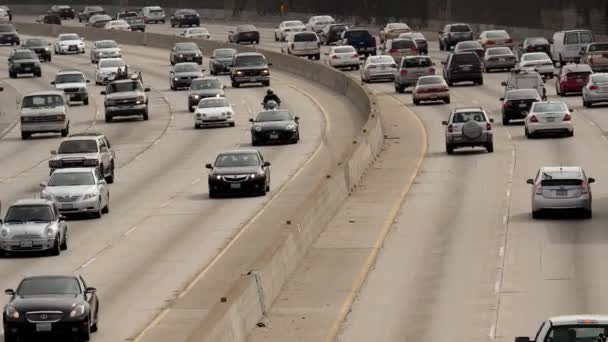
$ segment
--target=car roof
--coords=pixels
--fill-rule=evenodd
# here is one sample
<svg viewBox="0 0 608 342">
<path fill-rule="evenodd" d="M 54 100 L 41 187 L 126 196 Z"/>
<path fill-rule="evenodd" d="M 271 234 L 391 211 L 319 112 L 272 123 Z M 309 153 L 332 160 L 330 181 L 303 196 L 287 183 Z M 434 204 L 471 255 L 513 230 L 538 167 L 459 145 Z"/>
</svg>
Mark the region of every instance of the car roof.
<svg viewBox="0 0 608 342">
<path fill-rule="evenodd" d="M 38 91 L 29 93 L 24 95 L 24 97 L 30 96 L 47 95 L 57 95 L 64 96 L 64 92 L 63 91 L 51 90 L 46 90 L 42 91 Z"/>
<path fill-rule="evenodd" d="M 76 168 L 62 168 L 56 169 L 53 173 L 53 174 L 60 173 L 79 173 L 86 172 L 93 173 L 95 169 L 96 168 L 91 167 L 89 168 L 83 167 L 80 167 Z"/>
<path fill-rule="evenodd" d="M 576 72 L 587 71 L 592 72 L 592 71 L 591 67 L 587 64 L 567 64 L 563 67 L 564 69 L 564 71 L 571 72 Z"/>
<path fill-rule="evenodd" d="M 260 53 L 256 52 L 240 52 L 238 53 L 237 53 L 236 57 L 247 56 L 260 56 L 264 57 L 264 55 Z"/>
<path fill-rule="evenodd" d="M 57 36 L 59 37 L 73 35 L 80 36 L 76 33 L 62 33 Z"/>
<path fill-rule="evenodd" d="M 11 206 L 30 205 L 52 205 L 53 203 L 52 201 L 44 199 L 22 199 L 17 201 Z"/>
<path fill-rule="evenodd" d="M 57 75 L 62 74 L 77 74 L 84 75 L 83 72 L 82 72 L 78 70 L 61 70 L 57 72 Z"/>
<path fill-rule="evenodd" d="M 45 275 L 37 275 L 27 276 L 22 279 L 22 281 L 26 279 L 46 278 L 71 278 L 78 279 L 78 276 L 74 275 L 70 275 L 60 274 L 58 275 L 49 274 Z"/>
<path fill-rule="evenodd" d="M 578 166 L 545 166 L 540 168 L 542 171 L 551 172 L 578 172 L 582 171 L 582 167 Z"/>
<path fill-rule="evenodd" d="M 218 153 L 218 157 L 220 155 L 233 154 L 252 153 L 259 154 L 259 151 L 254 149 L 241 149 L 239 150 L 231 150 L 225 151 Z"/>
<path fill-rule="evenodd" d="M 455 108 L 451 111 L 454 113 L 467 112 L 475 112 L 473 111 L 486 112 L 480 107 L 462 107 L 460 108 Z"/>
<path fill-rule="evenodd" d="M 605 315 L 580 314 L 582 315 L 573 315 L 555 316 L 548 319 L 551 321 L 552 325 L 572 325 L 581 324 L 581 321 L 595 321 L 599 324 L 608 324 L 608 316 Z"/>
</svg>

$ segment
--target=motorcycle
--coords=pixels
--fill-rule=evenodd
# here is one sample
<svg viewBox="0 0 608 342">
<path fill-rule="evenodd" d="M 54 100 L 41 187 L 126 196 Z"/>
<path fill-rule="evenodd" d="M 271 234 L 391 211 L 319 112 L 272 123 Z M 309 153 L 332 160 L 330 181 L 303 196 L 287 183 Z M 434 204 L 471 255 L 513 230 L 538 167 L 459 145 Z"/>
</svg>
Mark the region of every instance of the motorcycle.
<svg viewBox="0 0 608 342">
<path fill-rule="evenodd" d="M 269 102 L 263 103 L 262 102 L 262 106 L 263 106 L 265 110 L 275 110 L 279 108 L 279 104 L 276 101 L 272 100 L 267 101 Z"/>
</svg>

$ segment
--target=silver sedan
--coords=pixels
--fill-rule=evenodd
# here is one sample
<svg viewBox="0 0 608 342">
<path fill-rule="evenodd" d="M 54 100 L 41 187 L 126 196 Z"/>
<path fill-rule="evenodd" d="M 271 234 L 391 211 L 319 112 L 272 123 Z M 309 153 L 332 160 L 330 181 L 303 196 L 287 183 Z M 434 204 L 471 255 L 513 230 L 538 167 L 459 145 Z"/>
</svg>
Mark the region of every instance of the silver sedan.
<svg viewBox="0 0 608 342">
<path fill-rule="evenodd" d="M 388 55 L 382 55 L 380 56 L 371 56 L 367 58 L 361 70 L 361 78 L 362 82 L 369 82 L 378 80 L 394 81 L 394 75 L 397 69 L 397 65 L 392 56 Z"/>
<path fill-rule="evenodd" d="M 488 72 L 495 69 L 511 69 L 515 67 L 516 63 L 516 58 L 511 49 L 507 47 L 494 47 L 492 48 L 488 48 L 486 49 L 483 57 L 484 69 Z"/>
<path fill-rule="evenodd" d="M 579 210 L 583 212 L 585 218 L 592 218 L 592 194 L 590 184 L 595 182 L 595 178 L 588 178 L 581 167 L 565 166 L 554 166 L 552 167 L 541 167 L 537 173 L 535 179 L 528 179 L 527 183 L 533 186 L 531 193 L 532 205 L 532 214 L 533 218 L 539 218 L 542 211 L 551 210 Z"/>
<path fill-rule="evenodd" d="M 595 74 L 591 74 L 588 80 L 588 83 L 584 86 L 582 91 L 583 99 L 583 105 L 588 108 L 590 108 L 596 103 L 608 102 L 608 73 L 597 73 Z"/>
</svg>

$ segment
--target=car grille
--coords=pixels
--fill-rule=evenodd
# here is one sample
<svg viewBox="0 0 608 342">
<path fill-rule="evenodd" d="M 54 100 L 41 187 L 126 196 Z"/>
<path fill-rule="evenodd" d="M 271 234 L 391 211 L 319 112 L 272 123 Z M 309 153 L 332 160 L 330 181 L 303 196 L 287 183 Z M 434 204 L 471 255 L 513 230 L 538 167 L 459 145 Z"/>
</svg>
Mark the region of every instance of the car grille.
<svg viewBox="0 0 608 342">
<path fill-rule="evenodd" d="M 261 75 L 261 71 L 255 70 L 244 70 L 246 71 L 242 71 L 244 76 L 257 76 Z"/>
<path fill-rule="evenodd" d="M 198 78 L 200 76 L 183 76 L 179 78 L 182 80 L 189 80 Z"/>
<path fill-rule="evenodd" d="M 68 50 L 72 51 L 76 51 L 78 50 L 78 46 L 76 45 L 69 45 L 69 46 Z"/>
<path fill-rule="evenodd" d="M 80 167 L 84 166 L 84 159 L 71 159 L 67 160 L 63 160 L 61 161 L 63 166 L 66 167 Z"/>
<path fill-rule="evenodd" d="M 136 105 L 137 103 L 137 99 L 123 99 L 119 100 L 116 100 L 110 101 L 110 104 L 113 105 Z"/>
<path fill-rule="evenodd" d="M 68 93 L 74 93 L 79 92 L 79 88 L 67 88 L 63 90 L 65 91 L 63 92 Z"/>
<path fill-rule="evenodd" d="M 64 120 L 63 116 L 55 115 L 48 115 L 46 116 L 39 116 L 23 117 L 22 116 L 21 121 L 26 123 L 35 122 L 60 122 L 64 121 Z"/>
<path fill-rule="evenodd" d="M 248 179 L 249 175 L 228 175 L 222 177 L 224 181 L 229 182 L 242 182 Z"/>
<path fill-rule="evenodd" d="M 80 197 L 79 195 L 76 195 L 72 196 L 55 196 L 55 199 L 60 202 L 73 202 L 79 199 Z"/>
<path fill-rule="evenodd" d="M 36 234 L 21 234 L 19 235 L 15 235 L 14 238 L 16 240 L 20 240 L 37 239 L 41 239 L 41 236 Z"/>
<path fill-rule="evenodd" d="M 33 63 L 20 63 L 22 69 L 23 68 L 32 68 L 36 65 Z"/>
<path fill-rule="evenodd" d="M 50 311 L 46 312 L 26 312 L 26 319 L 31 323 L 52 323 L 57 322 L 61 320 L 64 314 L 58 311 Z"/>
</svg>

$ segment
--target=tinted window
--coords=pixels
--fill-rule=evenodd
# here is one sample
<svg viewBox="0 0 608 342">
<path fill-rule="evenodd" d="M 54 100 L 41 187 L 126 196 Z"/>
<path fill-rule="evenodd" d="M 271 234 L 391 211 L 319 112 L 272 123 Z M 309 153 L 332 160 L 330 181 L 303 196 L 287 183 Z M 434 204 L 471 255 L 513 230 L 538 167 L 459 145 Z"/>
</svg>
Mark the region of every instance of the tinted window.
<svg viewBox="0 0 608 342">
<path fill-rule="evenodd" d="M 222 86 L 221 82 L 217 79 L 204 79 L 200 80 L 193 80 L 192 84 L 191 85 L 191 89 L 195 90 L 212 89 L 218 89 L 222 87 Z"/>
<path fill-rule="evenodd" d="M 405 58 L 403 61 L 403 67 L 409 68 L 410 67 L 428 67 L 432 66 L 432 60 L 429 58 Z"/>
<path fill-rule="evenodd" d="M 313 33 L 300 33 L 295 35 L 294 36 L 294 42 L 317 41 L 318 40 L 316 35 Z"/>
<path fill-rule="evenodd" d="M 579 44 L 578 33 L 568 33 L 565 38 L 566 45 L 567 44 Z"/>
<path fill-rule="evenodd" d="M 535 61 L 540 60 L 549 59 L 548 55 L 547 55 L 544 53 L 536 53 L 532 54 L 526 54 L 522 56 L 524 61 Z"/>
<path fill-rule="evenodd" d="M 565 111 L 567 110 L 566 106 L 562 103 L 538 103 L 533 106 L 533 111 L 536 112 L 558 112 Z"/>
<path fill-rule="evenodd" d="M 462 25 L 454 25 L 450 27 L 450 32 L 469 32 L 470 30 L 471 29 L 467 26 L 469 25 L 464 25 L 460 24 Z"/>
<path fill-rule="evenodd" d="M 76 40 L 80 40 L 80 38 L 79 36 L 74 34 L 75 35 L 62 35 L 59 40 L 61 41 Z"/>
<path fill-rule="evenodd" d="M 592 75 L 591 77 L 592 82 L 597 83 L 603 83 L 608 82 L 608 75 Z"/>
<path fill-rule="evenodd" d="M 228 101 L 224 98 L 214 98 L 210 99 L 205 99 L 199 102 L 198 108 L 212 108 L 225 107 L 229 107 L 230 105 Z"/>
<path fill-rule="evenodd" d="M 78 74 L 74 73 L 75 74 L 60 74 L 56 76 L 55 80 L 56 84 L 67 83 L 86 82 L 84 77 L 82 74 Z"/>
<path fill-rule="evenodd" d="M 583 178 L 581 173 L 577 171 L 548 171 L 546 170 L 542 172 L 540 176 L 543 181 L 548 180 L 560 180 L 558 179 L 566 180 L 570 179 L 571 180 L 579 180 Z"/>
<path fill-rule="evenodd" d="M 485 50 L 487 51 L 487 55 L 491 56 L 494 55 L 512 55 L 512 51 L 508 48 L 506 47 L 502 47 L 500 48 L 492 48 Z"/>
<path fill-rule="evenodd" d="M 469 42 L 462 42 L 458 43 L 458 49 L 462 50 L 465 49 L 482 49 L 482 48 L 480 44 L 476 42 L 471 41 Z"/>
<path fill-rule="evenodd" d="M 526 90 L 521 90 L 509 91 L 506 96 L 506 100 L 512 100 L 531 99 L 540 99 L 540 97 L 537 90 L 533 89 L 524 89 Z"/>
<path fill-rule="evenodd" d="M 178 43 L 175 45 L 175 49 L 179 51 L 188 50 L 197 50 L 199 49 L 197 45 L 194 43 L 188 42 L 184 42 L 186 43 Z"/>
<path fill-rule="evenodd" d="M 214 166 L 219 167 L 239 167 L 256 166 L 260 166 L 261 162 L 257 154 L 255 153 L 231 153 L 229 154 L 220 154 L 217 158 Z"/>
<path fill-rule="evenodd" d="M 391 47 L 393 48 L 400 49 L 407 49 L 416 48 L 416 44 L 411 40 L 407 39 L 403 40 L 393 40 Z"/>
<path fill-rule="evenodd" d="M 148 11 L 151 13 L 158 14 L 160 14 L 164 12 L 164 10 L 160 9 L 152 9 Z"/>
<path fill-rule="evenodd" d="M 140 82 L 113 82 L 108 85 L 107 89 L 107 93 L 123 92 L 136 91 L 143 91 L 143 88 Z"/>
<path fill-rule="evenodd" d="M 347 31 L 344 33 L 344 37 L 348 39 L 373 39 L 373 38 L 369 32 L 365 30 L 349 30 L 351 31 Z"/>
<path fill-rule="evenodd" d="M 453 123 L 464 123 L 472 120 L 478 122 L 485 122 L 485 117 L 483 113 L 481 112 L 458 112 L 460 113 L 455 113 L 453 117 Z"/>
<path fill-rule="evenodd" d="M 175 66 L 174 71 L 177 72 L 191 72 L 198 71 L 200 70 L 198 64 L 194 63 L 181 63 L 176 65 Z"/>
<path fill-rule="evenodd" d="M 101 41 L 95 43 L 96 48 L 100 49 L 117 48 L 118 46 L 118 44 L 114 41 Z"/>
<path fill-rule="evenodd" d="M 480 63 L 479 59 L 476 54 L 470 53 L 464 53 L 460 54 L 454 54 L 452 58 L 452 63 L 457 64 L 478 64 Z"/>
<path fill-rule="evenodd" d="M 608 50 L 608 44 L 591 44 L 589 47 L 589 51 L 591 52 L 596 51 L 604 51 Z"/>
<path fill-rule="evenodd" d="M 69 140 L 62 142 L 58 150 L 58 154 L 81 153 L 94 153 L 98 152 L 98 149 L 96 141 L 91 139 L 86 140 Z"/>
<path fill-rule="evenodd" d="M 24 46 L 29 47 L 43 46 L 47 46 L 48 44 L 46 40 L 42 39 L 35 38 L 33 39 L 27 39 L 24 45 Z"/>
<path fill-rule="evenodd" d="M 8 210 L 5 217 L 5 222 L 20 222 L 41 221 L 46 222 L 53 221 L 54 217 L 50 206 L 46 205 L 19 205 L 15 206 L 11 206 Z"/>
<path fill-rule="evenodd" d="M 390 56 L 379 56 L 377 57 L 370 57 L 367 61 L 371 64 L 378 64 L 395 63 L 394 59 Z"/>
<path fill-rule="evenodd" d="M 75 278 L 61 277 L 38 277 L 34 278 L 24 279 L 17 290 L 17 294 L 22 296 L 43 295 L 53 294 L 66 295 L 80 294 L 81 292 L 80 286 L 78 282 Z"/>
<path fill-rule="evenodd" d="M 236 58 L 235 65 L 238 66 L 261 66 L 266 65 L 266 61 L 264 57 L 260 55 L 248 55 L 244 56 L 237 56 Z"/>
<path fill-rule="evenodd" d="M 38 108 L 47 107 L 64 106 L 64 100 L 62 96 L 58 95 L 33 95 L 24 97 L 22 106 L 25 108 Z"/>
<path fill-rule="evenodd" d="M 330 28 L 331 31 L 344 31 L 348 29 L 346 25 L 335 25 Z"/>
<path fill-rule="evenodd" d="M 81 172 L 59 173 L 55 172 L 51 177 L 48 183 L 48 186 L 70 186 L 91 185 L 95 185 L 95 180 L 91 172 Z"/>
<path fill-rule="evenodd" d="M 13 55 L 13 59 L 18 60 L 28 59 L 32 59 L 37 58 L 35 54 L 31 51 L 16 51 Z"/>
<path fill-rule="evenodd" d="M 287 121 L 292 120 L 292 118 L 288 111 L 267 111 L 265 112 L 260 112 L 255 120 L 261 122 L 278 121 Z"/>
<path fill-rule="evenodd" d="M 592 37 L 591 33 L 587 32 L 583 32 L 581 33 L 580 34 L 580 42 L 586 44 L 591 43 L 592 41 Z"/>
</svg>

